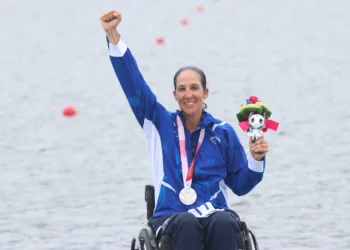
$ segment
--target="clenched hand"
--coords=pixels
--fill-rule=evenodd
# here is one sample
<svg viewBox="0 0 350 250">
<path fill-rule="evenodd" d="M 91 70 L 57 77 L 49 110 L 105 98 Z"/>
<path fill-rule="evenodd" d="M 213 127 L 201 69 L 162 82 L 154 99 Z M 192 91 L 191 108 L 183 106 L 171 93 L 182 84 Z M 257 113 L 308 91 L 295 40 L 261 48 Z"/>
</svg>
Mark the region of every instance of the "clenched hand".
<svg viewBox="0 0 350 250">
<path fill-rule="evenodd" d="M 253 158 L 258 161 L 262 160 L 262 159 L 266 154 L 269 150 L 269 146 L 267 141 L 265 140 L 263 136 L 259 137 L 258 137 L 254 143 L 252 138 L 250 138 L 249 145 L 250 151 L 252 155 Z"/>
<path fill-rule="evenodd" d="M 121 14 L 118 12 L 114 10 L 112 10 L 105 13 L 100 16 L 100 21 L 103 28 L 111 44 L 112 44 L 116 45 L 119 41 L 120 36 L 119 35 L 117 31 L 117 27 L 122 20 Z"/>
</svg>

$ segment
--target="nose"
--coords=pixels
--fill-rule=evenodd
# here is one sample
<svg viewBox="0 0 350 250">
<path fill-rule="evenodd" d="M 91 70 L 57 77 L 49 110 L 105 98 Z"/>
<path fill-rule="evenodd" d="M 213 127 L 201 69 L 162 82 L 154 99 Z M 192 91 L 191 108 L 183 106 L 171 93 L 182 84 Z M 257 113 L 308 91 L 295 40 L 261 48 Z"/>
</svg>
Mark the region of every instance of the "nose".
<svg viewBox="0 0 350 250">
<path fill-rule="evenodd" d="M 193 94 L 192 93 L 191 89 L 188 88 L 188 90 L 187 88 L 184 94 L 184 97 L 187 98 L 191 98 Z"/>
</svg>

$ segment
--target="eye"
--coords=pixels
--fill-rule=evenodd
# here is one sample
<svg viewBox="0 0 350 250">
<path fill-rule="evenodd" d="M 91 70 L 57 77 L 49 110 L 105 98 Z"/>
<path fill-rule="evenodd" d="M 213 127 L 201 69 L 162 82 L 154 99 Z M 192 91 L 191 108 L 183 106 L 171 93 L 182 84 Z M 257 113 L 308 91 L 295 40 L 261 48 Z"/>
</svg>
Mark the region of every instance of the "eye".
<svg viewBox="0 0 350 250">
<path fill-rule="evenodd" d="M 193 90 L 199 89 L 198 88 L 198 86 L 195 85 L 190 88 Z"/>
<path fill-rule="evenodd" d="M 179 86 L 178 91 L 184 91 L 186 89 L 184 87 L 180 87 Z"/>
<path fill-rule="evenodd" d="M 263 119 L 261 117 L 259 120 L 260 124 L 264 123 L 263 122 Z"/>
<path fill-rule="evenodd" d="M 254 123 L 254 118 L 251 118 L 251 122 Z"/>
</svg>

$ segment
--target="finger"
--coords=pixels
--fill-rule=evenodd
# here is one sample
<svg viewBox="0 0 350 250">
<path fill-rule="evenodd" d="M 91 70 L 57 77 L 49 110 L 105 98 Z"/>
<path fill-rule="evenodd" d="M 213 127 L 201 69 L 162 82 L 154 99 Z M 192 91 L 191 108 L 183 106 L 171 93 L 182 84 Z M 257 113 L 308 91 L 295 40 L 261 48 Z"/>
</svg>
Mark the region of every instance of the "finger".
<svg viewBox="0 0 350 250">
<path fill-rule="evenodd" d="M 105 13 L 108 15 L 114 15 L 115 12 L 117 15 L 118 12 L 114 10 L 112 10 Z"/>
<path fill-rule="evenodd" d="M 260 151 L 258 152 L 263 151 L 265 152 L 265 151 L 267 152 L 269 148 L 268 145 L 264 144 L 263 145 L 259 145 L 252 147 L 253 148 L 250 150 L 254 151 Z"/>
<path fill-rule="evenodd" d="M 268 142 L 263 139 L 260 140 L 259 140 L 254 143 L 253 142 L 254 146 L 265 144 Z"/>
<path fill-rule="evenodd" d="M 262 142 L 262 140 L 257 140 L 253 143 L 255 147 L 255 145 L 260 145 Z"/>
<path fill-rule="evenodd" d="M 267 153 L 267 151 L 253 151 L 252 154 L 255 155 L 253 154 L 262 155 L 266 155 Z"/>
<path fill-rule="evenodd" d="M 109 13 L 108 16 L 109 20 L 113 20 L 114 18 L 113 13 Z"/>
<path fill-rule="evenodd" d="M 269 146 L 267 142 L 262 142 L 264 143 L 254 144 L 253 143 L 252 148 L 263 147 L 268 147 Z"/>
<path fill-rule="evenodd" d="M 104 13 L 100 16 L 101 21 L 102 20 L 105 20 L 108 15 L 113 12 L 115 11 L 109 11 Z"/>
<path fill-rule="evenodd" d="M 109 21 L 107 19 L 107 15 L 105 15 L 101 17 L 101 21 L 105 22 Z"/>
<path fill-rule="evenodd" d="M 260 148 L 252 150 L 253 153 L 261 153 L 259 154 L 263 153 L 267 153 L 269 151 L 268 148 Z"/>
<path fill-rule="evenodd" d="M 108 13 L 104 15 L 101 17 L 101 20 L 105 22 L 109 22 L 110 20 L 109 14 Z"/>
<path fill-rule="evenodd" d="M 120 13 L 114 10 L 112 10 L 107 12 L 106 12 L 101 15 L 100 19 L 103 21 L 107 22 L 112 20 L 116 18 L 119 18 L 119 20 L 121 16 Z"/>
<path fill-rule="evenodd" d="M 265 141 L 263 141 L 263 142 L 255 145 L 255 146 L 268 147 L 269 147 L 269 144 Z"/>
<path fill-rule="evenodd" d="M 121 14 L 118 12 L 114 12 L 113 15 L 114 17 L 121 20 Z"/>
<path fill-rule="evenodd" d="M 109 12 L 109 16 L 111 19 L 112 20 L 116 19 L 120 19 L 121 15 L 119 12 L 115 11 L 114 11 L 110 13 Z"/>
</svg>

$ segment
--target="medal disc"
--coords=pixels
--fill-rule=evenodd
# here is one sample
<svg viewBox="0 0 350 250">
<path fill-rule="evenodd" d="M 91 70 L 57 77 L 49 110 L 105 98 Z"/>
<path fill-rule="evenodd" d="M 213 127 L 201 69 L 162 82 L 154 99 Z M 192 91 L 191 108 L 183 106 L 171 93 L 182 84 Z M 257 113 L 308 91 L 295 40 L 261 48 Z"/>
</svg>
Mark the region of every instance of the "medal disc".
<svg viewBox="0 0 350 250">
<path fill-rule="evenodd" d="M 181 202 L 186 205 L 191 205 L 196 201 L 197 197 L 196 191 L 193 189 L 189 187 L 186 187 L 180 191 L 179 197 Z"/>
</svg>

